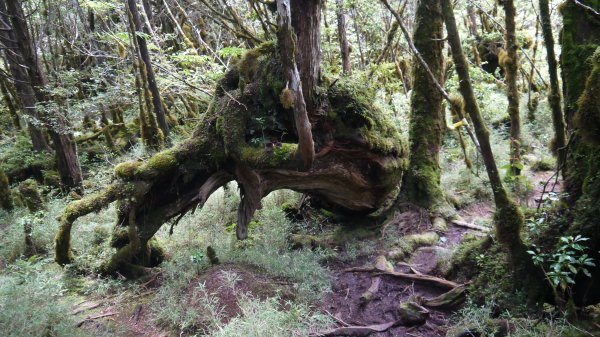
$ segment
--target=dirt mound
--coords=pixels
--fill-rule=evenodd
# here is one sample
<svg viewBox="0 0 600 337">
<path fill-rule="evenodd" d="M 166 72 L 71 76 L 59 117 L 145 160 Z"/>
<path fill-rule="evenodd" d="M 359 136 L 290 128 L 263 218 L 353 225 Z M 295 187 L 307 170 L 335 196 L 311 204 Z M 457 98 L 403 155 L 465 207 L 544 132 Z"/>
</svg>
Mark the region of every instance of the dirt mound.
<svg viewBox="0 0 600 337">
<path fill-rule="evenodd" d="M 212 267 L 200 275 L 191 282 L 187 291 L 187 298 L 196 298 L 199 283 L 203 285 L 205 293 L 210 295 L 213 300 L 217 311 L 221 312 L 221 323 L 227 323 L 231 319 L 242 313 L 238 303 L 240 296 L 250 296 L 264 300 L 268 298 L 277 296 L 283 301 L 293 299 L 295 295 L 290 289 L 290 284 L 285 281 L 272 278 L 250 266 L 230 265 L 225 264 Z M 189 305 L 194 305 L 194 303 L 189 303 Z"/>
</svg>

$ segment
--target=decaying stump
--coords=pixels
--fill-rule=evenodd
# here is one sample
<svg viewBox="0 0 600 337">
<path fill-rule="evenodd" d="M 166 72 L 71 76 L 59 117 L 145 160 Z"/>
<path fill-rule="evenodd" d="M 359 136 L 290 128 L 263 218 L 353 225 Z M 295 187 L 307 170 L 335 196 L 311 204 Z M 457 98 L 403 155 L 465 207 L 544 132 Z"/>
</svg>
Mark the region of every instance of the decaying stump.
<svg viewBox="0 0 600 337">
<path fill-rule="evenodd" d="M 119 251 L 106 267 L 107 272 L 151 266 L 158 262 L 157 249 L 150 239 L 167 220 L 177 221 L 188 212 L 202 206 L 215 190 L 233 180 L 238 182 L 241 196 L 236 233 L 239 240 L 247 237 L 247 226 L 255 211 L 261 207 L 261 199 L 269 193 L 279 189 L 290 189 L 317 197 L 334 209 L 365 214 L 376 211 L 399 185 L 406 163 L 406 154 L 398 132 L 392 124 L 373 103 L 374 97 L 367 88 L 341 80 L 320 89 L 319 120 L 311 122 L 315 153 L 313 165 L 308 171 L 298 151 L 298 139 L 292 103 L 286 101 L 288 87 L 276 43 L 267 43 L 247 52 L 230 70 L 218 84 L 213 102 L 191 138 L 170 149 L 156 154 L 145 162 L 133 161 L 120 164 L 114 169 L 117 182 L 98 193 L 72 203 L 64 211 L 56 238 L 56 261 L 63 265 L 71 262 L 70 247 L 70 233 L 74 221 L 81 216 L 97 211 L 113 202 L 118 202 L 118 215 L 111 243 Z"/>
</svg>

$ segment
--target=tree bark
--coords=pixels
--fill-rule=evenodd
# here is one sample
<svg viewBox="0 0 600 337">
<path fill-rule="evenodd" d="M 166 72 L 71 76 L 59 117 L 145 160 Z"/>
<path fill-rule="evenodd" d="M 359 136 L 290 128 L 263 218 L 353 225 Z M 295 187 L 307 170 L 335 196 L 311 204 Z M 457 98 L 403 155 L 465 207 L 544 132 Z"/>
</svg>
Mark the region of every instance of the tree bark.
<svg viewBox="0 0 600 337">
<path fill-rule="evenodd" d="M 567 231 L 568 235 L 581 235 L 590 239 L 587 243 L 589 255 L 596 260 L 600 259 L 600 232 L 598 225 L 600 210 L 597 206 L 600 202 L 600 148 L 599 140 L 600 120 L 600 108 L 598 104 L 600 76 L 600 21 L 589 9 L 600 12 L 600 0 L 587 0 L 578 2 L 589 8 L 584 8 L 573 1 L 565 1 L 561 7 L 561 12 L 563 19 L 563 28 L 561 32 L 561 54 L 560 58 L 562 77 L 565 121 L 568 129 L 572 132 L 567 143 L 567 154 L 565 176 L 565 184 L 566 200 L 571 207 L 573 216 L 572 227 Z M 597 303 L 600 299 L 600 268 L 591 269 L 592 277 L 578 277 L 573 288 L 573 298 L 578 305 Z"/>
<path fill-rule="evenodd" d="M 550 88 L 549 103 L 551 108 L 553 124 L 555 133 L 553 146 L 556 150 L 557 160 L 557 167 L 564 172 L 564 165 L 566 158 L 566 144 L 565 125 L 564 118 L 561 106 L 561 97 L 558 79 L 557 62 L 554 47 L 554 40 L 548 0 L 539 0 L 540 16 L 542 31 L 547 53 L 547 59 L 550 82 Z"/>
<path fill-rule="evenodd" d="M 143 27 L 139 13 L 137 8 L 137 4 L 135 0 L 127 0 L 128 10 L 130 14 L 130 19 L 135 31 L 135 37 L 139 49 L 138 54 L 139 59 L 144 66 L 149 89 L 152 95 L 152 99 L 153 111 L 159 126 L 164 135 L 165 139 L 169 134 L 169 127 L 166 121 L 165 114 L 163 110 L 160 95 L 152 65 L 150 56 L 146 41 L 143 36 L 137 33 L 143 31 Z"/>
<path fill-rule="evenodd" d="M 28 75 L 25 68 L 19 65 L 26 63 L 21 56 L 17 43 L 17 38 L 12 28 L 12 23 L 7 13 L 6 0 L 0 0 L 0 16 L 2 27 L 0 31 L 0 38 L 2 42 L 7 48 L 4 52 L 5 59 L 11 74 L 15 81 L 14 83 L 23 111 L 28 118 L 27 122 L 28 130 L 32 143 L 33 149 L 37 151 L 50 151 L 50 147 L 41 128 L 41 118 L 38 112 L 35 108 L 35 95 L 29 82 Z"/>
<path fill-rule="evenodd" d="M 503 3 L 505 15 L 505 47 L 507 55 L 504 61 L 502 62 L 505 72 L 507 88 L 508 106 L 508 114 L 510 118 L 510 159 L 511 169 L 510 173 L 513 175 L 520 175 L 521 157 L 521 125 L 519 109 L 519 93 L 517 84 L 518 68 L 519 64 L 518 57 L 518 46 L 516 36 L 516 25 L 515 21 L 516 11 L 514 0 L 504 0 Z"/>
<path fill-rule="evenodd" d="M 23 104 L 29 104 L 33 103 L 50 101 L 52 99 L 45 90 L 48 84 L 47 79 L 38 60 L 35 47 L 34 42 L 29 33 L 22 6 L 20 1 L 8 1 L 6 4 L 6 12 L 9 17 L 19 53 L 22 59 L 22 64 L 14 65 L 17 67 L 25 66 L 27 70 L 27 76 L 26 81 L 30 85 L 23 85 L 27 102 L 23 102 Z M 82 175 L 76 150 L 76 146 L 72 134 L 70 133 L 68 120 L 59 112 L 56 116 L 52 116 L 52 123 L 55 125 L 48 130 L 52 140 L 56 156 L 57 163 L 57 167 L 61 180 L 62 185 L 68 189 L 74 189 L 81 193 L 83 192 L 82 185 Z M 32 91 L 35 97 L 30 97 Z M 45 119 L 50 122 L 48 115 Z"/>
<path fill-rule="evenodd" d="M 483 159 L 494 197 L 496 206 L 495 223 L 498 239 L 508 249 L 512 263 L 518 275 L 522 275 L 532 266 L 530 258 L 526 252 L 526 247 L 521 238 L 520 233 L 524 220 L 522 213 L 516 204 L 511 200 L 503 186 L 492 151 L 489 136 L 489 132 L 484 122 L 475 97 L 469 73 L 468 64 L 462 50 L 460 38 L 455 20 L 451 0 L 442 0 L 448 39 L 459 80 L 459 88 L 464 100 L 465 107 L 471 118 L 481 149 Z"/>
<path fill-rule="evenodd" d="M 295 126 L 299 138 L 298 145 L 298 150 L 304 162 L 305 169 L 310 169 L 314 160 L 314 144 L 311 129 L 311 124 L 309 120 L 303 94 L 303 89 L 301 81 L 301 77 L 297 68 L 294 47 L 295 36 L 291 26 L 291 21 L 290 4 L 289 0 L 277 0 L 278 24 L 278 37 L 280 52 L 283 68 L 287 82 L 286 87 L 282 92 L 280 100 L 285 108 L 289 108 L 289 102 L 294 113 Z M 293 101 L 289 100 L 293 97 Z"/>
<path fill-rule="evenodd" d="M 443 133 L 445 129 L 445 121 L 442 109 L 442 95 L 425 68 L 415 56 L 413 63 L 413 73 L 414 83 L 411 98 L 410 143 L 410 164 L 403 183 L 403 189 L 411 202 L 434 211 L 443 203 L 443 194 L 440 187 L 440 177 L 439 154 L 441 147 Z M 440 0 L 419 0 L 417 7 L 413 40 L 416 48 L 421 54 L 439 84 L 444 82 L 443 27 L 443 20 Z"/>
<path fill-rule="evenodd" d="M 17 130 L 21 130 L 21 125 L 18 111 L 15 104 L 14 99 L 17 97 L 12 97 L 10 93 L 8 88 L 9 84 L 7 79 L 1 76 L 0 77 L 0 90 L 12 120 L 13 125 Z"/>
<path fill-rule="evenodd" d="M 296 46 L 298 69 L 300 73 L 305 102 L 310 120 L 314 122 L 319 119 L 321 113 L 317 111 L 318 99 L 318 86 L 320 82 L 321 71 L 320 66 L 321 59 L 320 36 L 320 29 L 322 0 L 291 0 L 291 8 L 292 26 L 297 37 L 297 42 Z"/>
<path fill-rule="evenodd" d="M 337 18 L 338 38 L 340 45 L 340 49 L 342 60 L 342 65 L 343 73 L 349 75 L 351 74 L 351 64 L 349 47 L 346 30 L 346 17 L 343 5 L 343 0 L 336 0 L 336 4 L 337 6 L 336 10 Z"/>
</svg>

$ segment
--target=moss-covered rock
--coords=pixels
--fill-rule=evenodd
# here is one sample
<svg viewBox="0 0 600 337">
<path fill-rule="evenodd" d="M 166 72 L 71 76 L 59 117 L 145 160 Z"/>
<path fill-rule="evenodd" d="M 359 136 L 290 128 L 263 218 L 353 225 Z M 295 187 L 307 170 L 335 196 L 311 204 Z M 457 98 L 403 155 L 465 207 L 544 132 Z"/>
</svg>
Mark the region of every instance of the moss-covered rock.
<svg viewBox="0 0 600 337">
<path fill-rule="evenodd" d="M 425 246 L 431 246 L 436 244 L 439 240 L 439 235 L 435 232 L 424 232 L 426 233 L 413 234 L 405 236 L 399 239 L 394 248 L 388 252 L 387 256 L 391 259 L 397 260 L 401 260 L 406 258 L 409 256 L 419 248 Z"/>
<path fill-rule="evenodd" d="M 38 185 L 36 181 L 32 179 L 27 179 L 19 184 L 18 189 L 21 198 L 23 202 L 29 210 L 31 212 L 36 212 L 45 209 L 45 205 L 43 200 L 38 189 Z"/>
<path fill-rule="evenodd" d="M 11 194 L 8 178 L 4 172 L 0 170 L 0 208 L 7 210 L 11 210 L 13 207 L 12 197 Z"/>
<path fill-rule="evenodd" d="M 61 186 L 61 182 L 60 177 L 57 171 L 53 170 L 45 170 L 47 171 L 43 171 L 43 183 L 44 185 L 53 187 L 58 188 Z"/>
</svg>

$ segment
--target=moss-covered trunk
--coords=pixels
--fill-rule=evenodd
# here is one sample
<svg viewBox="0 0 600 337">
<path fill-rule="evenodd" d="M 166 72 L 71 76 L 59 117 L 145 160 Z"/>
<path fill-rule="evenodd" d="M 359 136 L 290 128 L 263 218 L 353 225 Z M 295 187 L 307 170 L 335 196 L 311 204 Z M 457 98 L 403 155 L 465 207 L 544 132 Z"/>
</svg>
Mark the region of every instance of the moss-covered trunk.
<svg viewBox="0 0 600 337">
<path fill-rule="evenodd" d="M 496 232 L 499 241 L 506 247 L 509 252 L 517 281 L 523 286 L 529 287 L 527 276 L 532 274 L 532 262 L 526 251 L 526 247 L 520 235 L 524 220 L 523 215 L 518 206 L 511 200 L 503 186 L 491 148 L 489 133 L 481 115 L 473 90 L 469 73 L 468 64 L 462 50 L 460 38 L 454 16 L 451 0 L 443 0 L 443 7 L 448 35 L 448 41 L 451 47 L 453 58 L 459 78 L 459 87 L 465 103 L 465 108 L 471 117 L 480 146 L 483 159 L 493 193 L 496 207 L 496 212 L 494 217 Z"/>
<path fill-rule="evenodd" d="M 261 199 L 273 190 L 287 188 L 317 197 L 331 208 L 365 214 L 377 210 L 399 185 L 405 167 L 406 155 L 398 132 L 390 121 L 373 104 L 375 94 L 365 87 L 341 80 L 328 88 L 323 88 L 319 108 L 326 113 L 312 128 L 316 151 L 311 171 L 305 171 L 298 147 L 299 137 L 295 131 L 295 121 L 283 97 L 287 79 L 277 47 L 271 42 L 247 52 L 240 61 L 232 63 L 230 70 L 217 86 L 216 97 L 192 137 L 171 149 L 158 153 L 145 162 L 134 161 L 120 164 L 115 169 L 116 183 L 106 189 L 69 205 L 61 218 L 61 225 L 56 237 L 56 261 L 62 264 L 71 262 L 73 258 L 70 253 L 71 228 L 78 217 L 96 211 L 115 201 L 119 203 L 117 219 L 111 244 L 119 250 L 114 258 L 106 264 L 106 273 L 121 269 L 128 271 L 157 262 L 155 249 L 151 244 L 153 235 L 168 219 L 176 220 L 188 212 L 202 205 L 215 190 L 233 180 L 238 182 L 242 198 L 238 211 L 237 236 L 242 239 L 247 236 L 247 227 L 256 209 L 261 208 Z M 271 124 L 264 120 L 275 120 Z"/>
<path fill-rule="evenodd" d="M 557 167 L 563 171 L 566 158 L 566 138 L 564 117 L 561 106 L 561 97 L 558 79 L 557 62 L 554 50 L 554 38 L 552 29 L 549 5 L 548 0 L 539 0 L 540 14 L 540 19 L 542 23 L 542 31 L 547 53 L 547 59 L 550 82 L 550 95 L 548 99 L 550 104 L 555 135 L 553 141 L 553 147 L 557 156 Z"/>
<path fill-rule="evenodd" d="M 561 35 L 562 54 L 560 59 L 562 72 L 565 116 L 567 127 L 574 131 L 569 140 L 567 151 L 565 190 L 568 194 L 567 199 L 573 208 L 573 224 L 568 232 L 592 238 L 589 242 L 589 254 L 598 261 L 600 257 L 600 231 L 598 226 L 600 197 L 600 53 L 600 19 L 588 10 L 570 1 L 565 1 L 560 8 L 563 19 L 563 29 Z M 588 303 L 597 303 L 600 299 L 600 269 L 594 268 L 592 272 L 592 278 L 580 277 L 575 288 L 574 298 L 577 302 Z M 579 2 L 598 12 L 600 8 L 600 0 L 588 0 Z"/>
<path fill-rule="evenodd" d="M 403 184 L 403 188 L 410 202 L 433 211 L 443 202 L 443 194 L 440 187 L 440 177 L 439 154 L 441 146 L 443 133 L 445 129 L 445 121 L 442 108 L 442 95 L 426 70 L 416 58 L 413 62 L 413 87 L 411 99 L 410 140 L 410 164 Z M 444 83 L 443 22 L 440 0 L 419 0 L 417 7 L 413 40 L 415 46 L 420 53 L 439 83 Z"/>
<path fill-rule="evenodd" d="M 516 11 L 515 5 L 513 0 L 504 0 L 502 3 L 504 7 L 505 17 L 505 42 L 506 56 L 500 58 L 500 62 L 505 71 L 505 77 L 507 86 L 508 108 L 508 113 L 510 120 L 510 153 L 511 175 L 519 175 L 522 167 L 520 150 L 521 146 L 521 125 L 519 109 L 519 93 L 517 85 L 517 80 L 519 63 L 518 56 L 518 44 L 516 36 L 516 25 L 515 21 Z"/>
</svg>

